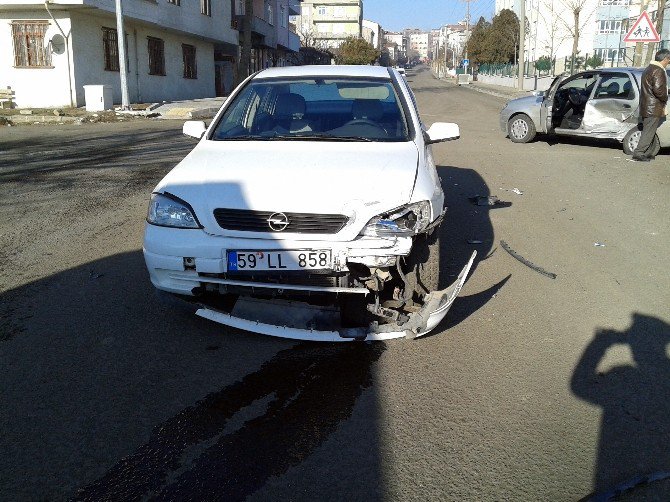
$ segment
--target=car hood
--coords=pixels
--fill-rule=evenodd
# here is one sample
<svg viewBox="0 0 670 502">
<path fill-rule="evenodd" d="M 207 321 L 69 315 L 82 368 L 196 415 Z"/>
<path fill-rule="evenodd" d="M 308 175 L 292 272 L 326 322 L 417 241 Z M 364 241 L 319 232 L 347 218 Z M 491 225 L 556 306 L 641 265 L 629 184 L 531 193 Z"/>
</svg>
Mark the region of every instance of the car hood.
<svg viewBox="0 0 670 502">
<path fill-rule="evenodd" d="M 414 186 L 418 162 L 417 148 L 413 142 L 339 142 L 305 141 L 222 141 L 202 140 L 191 153 L 160 182 L 154 191 L 170 193 L 190 203 L 206 232 L 219 235 L 248 235 L 248 232 L 223 230 L 214 219 L 214 209 L 221 208 L 276 212 L 342 214 L 350 218 L 349 233 L 357 232 L 375 215 L 409 202 Z M 295 238 L 295 235 L 283 233 L 280 238 Z M 279 238 L 277 234 L 268 232 L 268 236 Z M 356 228 L 350 228 L 354 219 Z"/>
<path fill-rule="evenodd" d="M 506 108 L 512 108 L 517 109 L 530 108 L 535 106 L 539 106 L 543 101 L 544 97 L 542 96 L 529 95 L 518 98 L 513 99 L 507 102 Z"/>
</svg>

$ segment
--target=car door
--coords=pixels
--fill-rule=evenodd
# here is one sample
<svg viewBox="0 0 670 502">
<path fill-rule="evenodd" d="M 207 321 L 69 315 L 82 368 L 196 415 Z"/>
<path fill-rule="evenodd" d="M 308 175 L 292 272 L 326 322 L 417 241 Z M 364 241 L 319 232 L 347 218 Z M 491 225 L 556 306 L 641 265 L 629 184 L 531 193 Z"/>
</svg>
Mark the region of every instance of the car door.
<svg viewBox="0 0 670 502">
<path fill-rule="evenodd" d="M 637 120 L 638 96 L 637 86 L 633 82 L 629 74 L 623 72 L 603 72 L 600 76 L 594 91 L 586 104 L 582 125 L 585 133 L 610 137 L 617 137 L 626 133 Z"/>
<path fill-rule="evenodd" d="M 583 117 L 585 106 L 592 95 L 599 75 L 599 71 L 585 71 L 568 77 L 561 81 L 546 106 L 552 110 L 547 114 L 548 130 L 559 134 L 578 135 L 583 134 Z"/>
<path fill-rule="evenodd" d="M 555 77 L 550 86 L 545 93 L 540 112 L 541 123 L 545 125 L 545 132 L 551 132 L 552 128 L 552 113 L 554 97 L 559 86 L 562 82 L 570 76 L 569 73 L 564 73 Z"/>
</svg>

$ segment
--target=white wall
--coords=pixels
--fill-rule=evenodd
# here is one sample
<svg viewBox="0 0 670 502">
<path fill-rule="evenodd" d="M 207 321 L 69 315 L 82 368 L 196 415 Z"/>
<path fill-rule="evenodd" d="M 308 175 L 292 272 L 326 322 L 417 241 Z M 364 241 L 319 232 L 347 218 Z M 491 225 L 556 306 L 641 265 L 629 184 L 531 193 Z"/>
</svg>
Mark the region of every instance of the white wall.
<svg viewBox="0 0 670 502">
<path fill-rule="evenodd" d="M 170 29 L 177 30 L 206 38 L 212 41 L 219 41 L 238 45 L 238 31 L 231 29 L 230 5 L 227 0 L 212 0 L 212 16 L 206 16 L 200 13 L 200 0 L 180 0 L 180 6 L 173 5 L 164 0 L 157 1 L 147 0 L 124 0 L 123 5 L 123 12 L 125 17 L 143 21 Z M 115 9 L 115 0 L 82 0 L 85 5 L 89 5 L 114 15 Z"/>
<path fill-rule="evenodd" d="M 48 20 L 51 24 L 46 37 L 59 32 L 47 14 L 45 9 L 39 11 L 24 11 L 0 12 L 0 88 L 10 86 L 15 92 L 16 107 L 59 107 L 70 106 L 70 102 L 67 66 L 67 54 L 52 54 L 52 62 L 53 68 L 15 68 L 12 32 L 10 22 L 16 20 Z M 67 12 L 52 12 L 63 30 L 67 35 L 70 29 L 70 20 Z"/>
<path fill-rule="evenodd" d="M 215 96 L 215 82 L 213 45 L 198 38 L 167 32 L 158 28 L 142 25 L 126 20 L 125 29 L 127 34 L 129 67 L 128 78 L 129 96 L 131 102 L 151 102 L 210 97 Z M 113 98 L 115 103 L 121 103 L 120 72 L 104 70 L 104 52 L 102 36 L 102 27 L 115 28 L 115 19 L 111 16 L 105 17 L 76 13 L 73 17 L 73 43 L 76 91 L 78 105 L 84 105 L 84 85 L 106 84 L 113 86 Z M 159 38 L 164 41 L 165 64 L 166 76 L 149 75 L 147 36 Z M 182 43 L 196 46 L 197 79 L 184 79 L 183 74 Z"/>
</svg>

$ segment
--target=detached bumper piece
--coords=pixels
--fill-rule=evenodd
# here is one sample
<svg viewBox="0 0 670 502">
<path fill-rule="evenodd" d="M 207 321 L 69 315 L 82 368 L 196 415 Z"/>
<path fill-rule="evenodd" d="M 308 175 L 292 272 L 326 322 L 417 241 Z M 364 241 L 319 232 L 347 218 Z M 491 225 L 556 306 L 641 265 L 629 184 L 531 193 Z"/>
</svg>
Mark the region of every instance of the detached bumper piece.
<svg viewBox="0 0 670 502">
<path fill-rule="evenodd" d="M 362 341 L 378 341 L 399 338 L 417 338 L 427 335 L 442 321 L 462 289 L 476 256 L 475 250 L 455 281 L 446 289 L 429 293 L 425 299 L 424 306 L 418 311 L 410 315 L 409 320 L 401 325 L 397 324 L 372 324 L 367 328 L 338 328 L 339 314 L 338 309 L 320 307 L 299 302 L 240 298 L 230 314 L 221 312 L 208 308 L 201 308 L 196 311 L 196 315 L 224 325 L 260 334 L 297 340 L 331 342 Z"/>
</svg>

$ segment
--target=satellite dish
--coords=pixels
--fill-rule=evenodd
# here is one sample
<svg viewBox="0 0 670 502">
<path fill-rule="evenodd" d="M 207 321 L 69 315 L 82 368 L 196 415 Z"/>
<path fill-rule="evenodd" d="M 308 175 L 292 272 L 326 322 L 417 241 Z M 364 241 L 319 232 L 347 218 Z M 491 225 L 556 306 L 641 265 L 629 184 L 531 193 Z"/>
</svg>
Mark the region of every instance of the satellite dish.
<svg viewBox="0 0 670 502">
<path fill-rule="evenodd" d="M 52 53 L 59 55 L 65 53 L 65 41 L 64 37 L 60 34 L 54 34 L 49 43 Z"/>
</svg>

